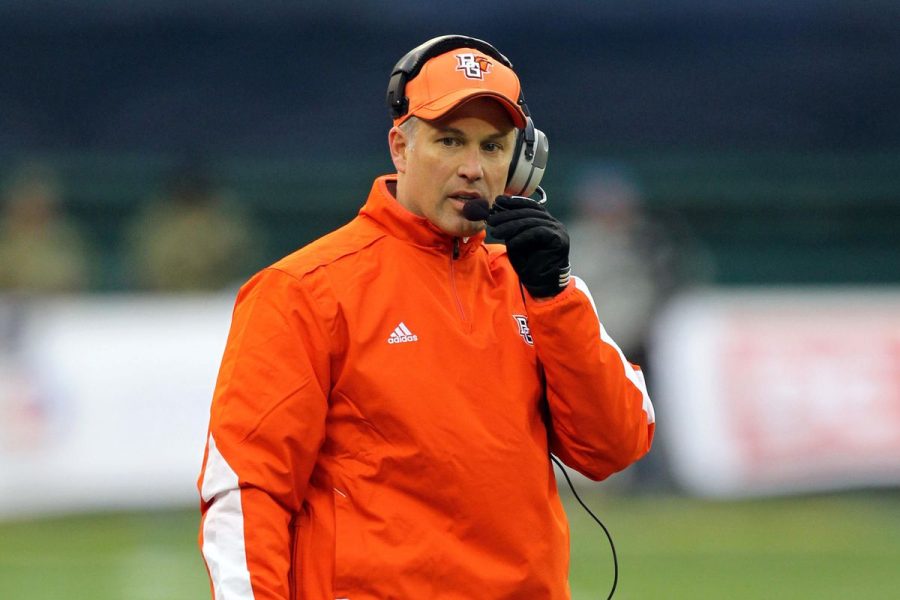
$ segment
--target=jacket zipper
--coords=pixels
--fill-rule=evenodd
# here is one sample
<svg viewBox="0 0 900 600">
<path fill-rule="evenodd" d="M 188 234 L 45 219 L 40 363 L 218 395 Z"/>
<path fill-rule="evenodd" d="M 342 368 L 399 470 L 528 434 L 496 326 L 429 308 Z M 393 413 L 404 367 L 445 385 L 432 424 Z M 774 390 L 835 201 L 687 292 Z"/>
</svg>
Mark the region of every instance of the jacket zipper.
<svg viewBox="0 0 900 600">
<path fill-rule="evenodd" d="M 451 291 L 462 321 L 467 321 L 467 316 L 462 303 L 459 297 L 455 281 L 455 263 L 460 255 L 460 239 L 454 236 L 451 255 L 450 266 L 450 275 Z"/>
</svg>

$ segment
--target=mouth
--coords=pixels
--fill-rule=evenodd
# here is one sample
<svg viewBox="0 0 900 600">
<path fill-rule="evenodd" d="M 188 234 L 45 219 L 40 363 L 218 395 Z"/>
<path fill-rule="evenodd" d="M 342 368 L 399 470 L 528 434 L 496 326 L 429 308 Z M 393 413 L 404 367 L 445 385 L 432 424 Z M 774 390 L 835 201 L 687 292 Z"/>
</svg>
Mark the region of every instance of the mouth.
<svg viewBox="0 0 900 600">
<path fill-rule="evenodd" d="M 464 204 L 469 201 L 483 198 L 483 195 L 478 192 L 470 191 L 460 191 L 462 192 L 457 192 L 448 196 L 450 199 L 458 202 Z"/>
</svg>

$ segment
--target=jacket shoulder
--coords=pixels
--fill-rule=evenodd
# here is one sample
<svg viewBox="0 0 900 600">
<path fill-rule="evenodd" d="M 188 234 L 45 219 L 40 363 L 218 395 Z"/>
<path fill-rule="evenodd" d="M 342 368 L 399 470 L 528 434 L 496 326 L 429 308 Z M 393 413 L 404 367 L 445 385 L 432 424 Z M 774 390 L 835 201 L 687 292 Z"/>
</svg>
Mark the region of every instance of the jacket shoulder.
<svg viewBox="0 0 900 600">
<path fill-rule="evenodd" d="M 365 218 L 358 216 L 347 224 L 323 236 L 272 264 L 270 268 L 280 270 L 298 279 L 319 268 L 330 265 L 343 259 L 354 255 L 383 238 L 386 234 Z"/>
</svg>

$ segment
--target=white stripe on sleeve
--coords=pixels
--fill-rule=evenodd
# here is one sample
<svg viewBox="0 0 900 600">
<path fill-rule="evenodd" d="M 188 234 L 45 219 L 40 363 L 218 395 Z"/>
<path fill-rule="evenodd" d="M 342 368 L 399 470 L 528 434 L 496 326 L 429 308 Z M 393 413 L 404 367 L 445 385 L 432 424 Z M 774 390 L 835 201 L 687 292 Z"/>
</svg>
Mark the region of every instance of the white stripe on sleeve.
<svg viewBox="0 0 900 600">
<path fill-rule="evenodd" d="M 577 289 L 586 295 L 590 302 L 596 316 L 597 316 L 600 329 L 601 340 L 614 348 L 617 352 L 623 365 L 626 376 L 639 390 L 642 394 L 643 402 L 642 408 L 647 415 L 648 423 L 655 423 L 655 412 L 647 390 L 643 374 L 640 370 L 635 369 L 628 361 L 619 347 L 606 331 L 599 319 L 596 306 L 588 287 L 582 279 L 576 276 L 572 276 Z"/>
<path fill-rule="evenodd" d="M 201 488 L 201 496 L 205 502 L 213 501 L 206 513 L 203 525 L 203 541 L 202 552 L 212 579 L 215 600 L 250 600 L 254 598 L 247 565 L 244 535 L 244 522 L 237 475 L 217 449 L 214 438 L 210 435 L 208 441 L 208 455 Z"/>
</svg>

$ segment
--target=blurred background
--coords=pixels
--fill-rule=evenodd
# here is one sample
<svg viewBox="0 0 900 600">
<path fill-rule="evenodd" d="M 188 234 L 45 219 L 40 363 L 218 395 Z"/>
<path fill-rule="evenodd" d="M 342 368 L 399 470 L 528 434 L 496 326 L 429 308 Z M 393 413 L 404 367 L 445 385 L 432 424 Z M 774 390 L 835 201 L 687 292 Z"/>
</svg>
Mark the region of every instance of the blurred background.
<svg viewBox="0 0 900 600">
<path fill-rule="evenodd" d="M 376 176 L 390 171 L 384 98 L 390 68 L 407 50 L 433 36 L 457 32 L 488 40 L 513 60 L 537 126 L 548 134 L 552 150 L 545 182 L 552 211 L 568 224 L 573 242 L 572 269 L 590 284 L 604 326 L 648 376 L 659 424 L 654 452 L 636 467 L 601 484 L 576 483 L 613 533 L 620 554 L 619 598 L 895 598 L 900 582 L 900 148 L 900 3 L 884 0 L 862 3 L 819 0 L 538 2 L 533 0 L 368 3 L 336 0 L 296 2 L 0 0 L 0 598 L 208 598 L 206 574 L 196 546 L 198 518 L 195 482 L 202 457 L 209 402 L 237 288 L 252 273 L 354 217 Z M 572 590 L 575 600 L 606 597 L 613 578 L 610 548 L 566 491 L 572 530 Z"/>
</svg>

